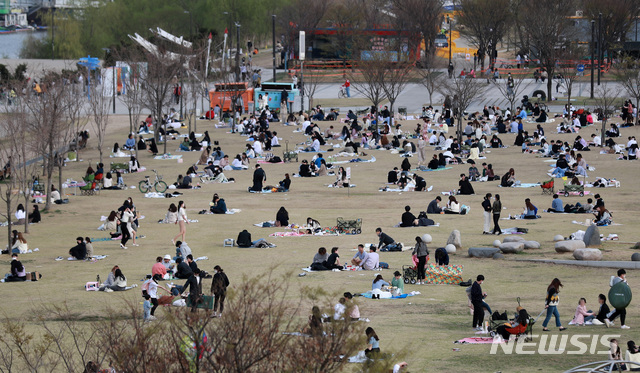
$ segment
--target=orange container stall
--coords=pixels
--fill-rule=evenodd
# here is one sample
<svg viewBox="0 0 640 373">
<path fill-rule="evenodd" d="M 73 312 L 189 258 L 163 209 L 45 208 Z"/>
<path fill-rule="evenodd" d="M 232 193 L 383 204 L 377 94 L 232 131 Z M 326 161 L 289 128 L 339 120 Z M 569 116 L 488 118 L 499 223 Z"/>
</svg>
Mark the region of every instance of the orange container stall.
<svg viewBox="0 0 640 373">
<path fill-rule="evenodd" d="M 217 105 L 219 105 L 223 112 L 231 111 L 232 103 L 233 99 L 239 95 L 242 97 L 243 105 L 243 111 L 248 113 L 249 107 L 249 103 L 251 102 L 253 107 L 253 100 L 254 88 L 249 86 L 249 83 L 245 82 L 239 82 L 237 83 L 221 83 L 215 84 L 215 88 L 209 91 L 210 106 L 212 110 Z"/>
</svg>

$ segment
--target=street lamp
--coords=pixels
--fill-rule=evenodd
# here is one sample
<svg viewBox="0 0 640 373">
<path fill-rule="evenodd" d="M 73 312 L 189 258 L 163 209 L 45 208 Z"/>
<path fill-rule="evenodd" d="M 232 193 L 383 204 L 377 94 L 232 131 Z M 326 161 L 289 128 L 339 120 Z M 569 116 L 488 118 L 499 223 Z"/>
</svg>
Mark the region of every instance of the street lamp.
<svg viewBox="0 0 640 373">
<path fill-rule="evenodd" d="M 597 83 L 600 87 L 601 71 L 603 54 L 603 50 L 602 21 L 602 13 L 599 13 L 598 18 L 598 30 L 599 28 L 598 35 L 598 79 Z"/>
<path fill-rule="evenodd" d="M 592 33 L 591 38 L 591 67 L 590 88 L 590 98 L 593 99 L 594 97 L 594 64 L 595 58 L 594 60 L 595 48 L 595 20 L 591 20 L 591 29 Z"/>
<path fill-rule="evenodd" d="M 275 82 L 277 81 L 276 74 L 276 46 L 275 27 L 275 23 L 276 15 L 272 15 L 272 41 L 273 49 L 272 47 L 273 68 L 273 81 Z"/>
<path fill-rule="evenodd" d="M 239 31 L 241 26 L 240 23 L 236 22 L 235 24 L 236 28 L 236 36 L 237 38 L 236 43 L 236 55 L 235 59 L 236 67 L 235 74 L 236 82 L 240 82 L 239 65 L 240 44 L 239 42 L 240 38 L 239 37 Z"/>
<path fill-rule="evenodd" d="M 448 14 L 447 16 L 447 22 L 449 25 L 449 66 L 451 66 L 452 60 L 452 20 Z"/>
<path fill-rule="evenodd" d="M 114 63 L 112 67 L 112 80 L 113 108 L 113 114 L 117 113 L 116 112 L 116 72 L 115 61 L 113 61 Z M 110 55 L 111 53 L 111 49 L 109 48 L 102 48 L 106 53 Z M 106 61 L 106 57 L 105 55 L 105 59 Z"/>
</svg>

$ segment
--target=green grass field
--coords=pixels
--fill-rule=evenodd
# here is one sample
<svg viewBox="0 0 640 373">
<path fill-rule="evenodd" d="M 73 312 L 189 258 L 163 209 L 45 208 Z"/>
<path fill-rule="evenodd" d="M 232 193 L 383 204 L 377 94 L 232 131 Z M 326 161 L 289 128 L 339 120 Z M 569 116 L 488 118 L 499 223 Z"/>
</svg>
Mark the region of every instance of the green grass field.
<svg viewBox="0 0 640 373">
<path fill-rule="evenodd" d="M 585 227 L 570 223 L 593 216 L 542 213 L 542 219 L 529 221 L 501 220 L 502 228 L 518 226 L 528 228 L 527 239 L 540 241 L 542 248 L 500 260 L 467 258 L 466 247 L 491 245 L 497 237 L 482 235 L 482 196 L 488 192 L 501 194 L 504 207 L 503 216 L 522 212 L 525 198 L 530 198 L 540 210 L 550 207 L 552 197 L 541 195 L 540 188 L 497 188 L 497 182 L 473 184 L 477 195 L 458 197 L 460 202 L 472 208 L 466 216 L 447 215 L 431 216 L 441 226 L 425 228 L 393 228 L 407 204 L 418 214 L 440 192 L 456 188 L 460 173 L 468 173 L 466 165 L 455 166 L 449 171 L 420 173 L 433 188 L 432 192 L 383 193 L 377 190 L 386 184 L 387 171 L 401 164 L 402 158 L 387 151 L 364 150 L 378 160 L 374 163 L 349 163 L 355 188 L 349 190 L 328 188 L 334 177 L 294 178 L 289 193 L 267 194 L 246 193 L 253 171 L 230 171 L 225 173 L 237 182 L 226 184 L 204 184 L 201 189 L 185 191 L 182 197 L 169 200 L 144 198 L 136 187 L 122 191 L 103 190 L 98 196 L 69 196 L 70 204 L 54 206 L 39 225 L 31 225 L 27 238 L 30 249 L 40 248 L 38 252 L 20 256 L 28 271 L 39 271 L 45 277 L 36 283 L 0 284 L 0 290 L 5 296 L 0 312 L 11 318 L 33 320 L 34 311 L 45 305 L 66 303 L 78 316 L 91 319 L 105 316 L 106 305 L 118 307 L 124 300 L 140 302 L 139 290 L 119 293 L 85 292 L 84 284 L 99 275 L 103 280 L 114 265 L 120 265 L 130 284 L 139 284 L 159 256 L 175 252 L 170 240 L 179 232 L 177 226 L 156 223 L 164 217 L 169 204 L 184 200 L 190 218 L 199 222 L 188 225 L 186 240 L 196 256 L 208 256 L 198 266 L 210 272 L 216 263 L 224 268 L 232 284 L 273 269 L 279 275 L 291 272 L 292 300 L 303 287 L 319 286 L 337 297 L 345 291 L 356 293 L 370 290 L 374 272 L 318 272 L 298 277 L 302 267 L 308 266 L 319 246 L 340 247 L 341 260 L 348 260 L 359 243 L 377 243 L 375 228 L 380 227 L 398 241 L 411 246 L 415 236 L 430 233 L 434 240 L 429 246 L 432 259 L 435 248 L 442 247 L 453 229 L 461 230 L 463 250 L 451 256 L 451 264 L 464 264 L 464 280 L 483 273 L 487 279 L 482 288 L 488 293 L 487 301 L 494 310 L 515 312 L 517 296 L 533 316 L 543 309 L 546 286 L 557 276 L 563 283 L 559 309 L 564 326 L 571 320 L 579 298 L 585 296 L 589 308 L 596 310 L 597 294 L 608 292 L 609 278 L 616 270 L 530 263 L 519 259 L 540 258 L 570 259 L 569 255 L 554 252 L 552 239 L 557 233 L 566 236 Z M 448 285 L 407 285 L 405 291 L 420 290 L 420 295 L 402 300 L 359 300 L 361 315 L 370 319 L 380 338 L 382 350 L 399 352 L 409 364 L 409 371 L 500 372 L 562 371 L 578 364 L 604 359 L 599 355 L 539 354 L 510 356 L 489 354 L 491 345 L 454 345 L 452 341 L 473 335 L 464 287 Z M 599 176 L 619 179 L 622 187 L 591 190 L 602 195 L 616 222 L 623 225 L 600 228 L 602 234 L 618 233 L 620 240 L 605 242 L 602 247 L 605 260 L 628 260 L 634 251 L 629 249 L 638 239 L 637 188 L 638 162 L 617 161 L 615 156 L 592 151 L 583 153 L 589 165 L 596 167 L 587 180 Z M 108 233 L 95 230 L 101 224 L 100 216 L 118 208 L 129 195 L 145 218 L 141 221 L 139 247 L 120 250 L 118 241 L 94 242 L 94 252 L 109 256 L 95 263 L 53 260 L 59 256 L 66 257 L 77 236 L 108 238 Z M 293 223 L 303 224 L 308 216 L 315 218 L 324 226 L 335 226 L 337 217 L 363 218 L 362 235 L 268 238 L 269 234 L 283 229 L 254 227 L 254 223 L 274 219 L 279 206 L 286 206 Z M 550 164 L 532 154 L 522 154 L 518 146 L 491 150 L 486 159 L 500 176 L 511 167 L 515 168 L 516 178 L 525 184 L 548 180 L 546 173 Z M 200 157 L 198 152 L 183 153 L 183 164 L 173 160 L 154 160 L 149 153 L 140 153 L 140 164 L 148 169 L 157 169 L 167 182 L 172 182 Z M 629 331 L 599 327 L 570 327 L 566 334 L 618 334 L 622 346 L 630 339 L 639 340 L 639 313 L 634 301 L 628 310 Z M 212 139 L 220 142 L 224 152 L 232 157 L 245 148 L 246 138 L 214 127 L 213 122 L 197 121 L 198 133 L 208 130 Z M 63 177 L 79 180 L 88 166 L 99 162 L 94 133 L 86 150 L 80 152 L 81 161 L 66 165 Z M 270 249 L 223 247 L 223 239 L 235 238 L 242 229 L 249 229 L 254 239 L 265 238 L 278 246 Z M 198 211 L 207 209 L 214 192 L 225 199 L 228 207 L 243 210 L 235 215 L 198 215 Z M 114 117 L 105 147 L 125 141 L 129 120 L 122 115 Z M 268 184 L 276 184 L 285 174 L 297 172 L 298 163 L 264 164 Z M 381 260 L 390 263 L 390 269 L 381 272 L 390 281 L 393 272 L 410 263 L 410 252 L 380 254 Z M 291 128 L 272 123 L 272 127 L 290 148 L 306 139 Z M 555 124 L 545 126 L 548 139 L 573 141 L 575 134 L 553 134 Z M 134 187 L 148 172 L 124 175 L 125 183 Z M 634 291 L 640 272 L 628 271 L 629 282 Z M 0 257 L 0 266 L 8 273 L 10 257 Z M 586 202 L 586 197 L 567 197 L 564 203 Z M 622 129 L 623 137 L 638 135 L 638 129 Z M 514 134 L 500 135 L 505 144 L 513 144 Z M 177 155 L 178 143 L 169 141 L 168 151 Z M 534 327 L 534 334 L 541 335 L 542 317 Z M 581 135 L 588 137 L 595 131 L 594 127 L 582 130 Z M 403 122 L 403 128 L 413 129 L 416 122 Z M 301 154 L 300 159 L 310 159 L 314 154 Z M 348 370 L 359 371 L 360 367 L 353 363 Z M 318 125 L 323 129 L 334 123 L 324 122 Z M 534 124 L 526 124 L 524 128 L 533 131 Z M 415 156 L 409 160 L 415 168 L 417 161 Z M 121 159 L 106 158 L 104 164 Z M 281 156 L 282 148 L 272 151 Z"/>
</svg>

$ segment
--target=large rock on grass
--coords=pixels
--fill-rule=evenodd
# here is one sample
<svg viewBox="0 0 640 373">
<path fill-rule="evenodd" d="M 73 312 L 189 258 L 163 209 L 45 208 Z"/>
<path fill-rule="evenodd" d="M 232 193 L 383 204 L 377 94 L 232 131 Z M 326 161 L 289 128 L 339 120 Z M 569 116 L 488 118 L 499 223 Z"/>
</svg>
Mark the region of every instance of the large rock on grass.
<svg viewBox="0 0 640 373">
<path fill-rule="evenodd" d="M 553 241 L 556 242 L 562 241 L 564 240 L 564 236 L 559 234 L 554 236 Z"/>
<path fill-rule="evenodd" d="M 585 246 L 589 248 L 593 248 L 600 247 L 601 245 L 600 234 L 597 225 L 593 224 L 587 228 L 587 229 L 584 235 L 583 240 L 585 244 Z"/>
<path fill-rule="evenodd" d="M 515 242 L 522 242 L 526 240 L 523 237 L 515 235 L 513 235 L 511 236 L 504 237 L 503 241 L 504 243 Z"/>
<path fill-rule="evenodd" d="M 503 242 L 499 247 L 500 250 L 505 254 L 513 254 L 521 252 L 524 250 L 524 243 L 522 242 Z"/>
<path fill-rule="evenodd" d="M 492 258 L 495 260 L 505 259 L 503 258 L 505 258 L 503 254 L 498 252 L 499 253 L 495 253 Z"/>
<path fill-rule="evenodd" d="M 595 261 L 600 261 L 602 258 L 602 254 L 601 250 L 593 248 L 585 248 L 583 249 L 576 249 L 573 253 L 573 255 L 576 260 Z"/>
<path fill-rule="evenodd" d="M 470 257 L 481 258 L 492 258 L 494 254 L 499 253 L 500 253 L 500 249 L 492 247 L 477 247 L 473 248 L 468 248 L 468 253 Z"/>
<path fill-rule="evenodd" d="M 535 241 L 524 241 L 523 244 L 524 244 L 524 248 L 525 250 L 536 249 L 540 249 L 541 246 L 539 242 Z"/>
<path fill-rule="evenodd" d="M 455 245 L 456 249 L 460 249 L 462 248 L 461 239 L 461 235 L 459 230 L 453 230 L 450 235 L 446 243 L 446 244 L 450 244 Z"/>
<path fill-rule="evenodd" d="M 561 253 L 573 252 L 578 249 L 584 249 L 585 245 L 583 241 L 581 240 L 565 240 L 567 241 L 562 241 L 556 242 L 555 247 L 556 252 Z"/>
<path fill-rule="evenodd" d="M 640 261 L 640 253 L 634 253 L 633 255 L 632 253 L 631 260 L 634 261 Z"/>
</svg>

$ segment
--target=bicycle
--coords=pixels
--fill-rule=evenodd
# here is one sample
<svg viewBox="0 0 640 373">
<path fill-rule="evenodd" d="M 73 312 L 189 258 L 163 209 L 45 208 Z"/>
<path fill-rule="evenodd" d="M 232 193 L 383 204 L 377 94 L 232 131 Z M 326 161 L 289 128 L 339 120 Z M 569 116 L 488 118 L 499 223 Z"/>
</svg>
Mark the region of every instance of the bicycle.
<svg viewBox="0 0 640 373">
<path fill-rule="evenodd" d="M 341 86 L 339 91 L 338 94 L 338 98 L 341 99 L 342 99 L 347 97 L 346 88 L 343 86 Z"/>
<path fill-rule="evenodd" d="M 155 175 L 155 179 L 153 183 L 150 183 L 150 176 L 145 176 L 145 180 L 139 181 L 139 189 L 142 193 L 146 193 L 153 189 L 159 193 L 164 193 L 168 187 L 166 183 L 162 180 L 162 176 L 159 176 L 156 170 L 152 170 Z"/>
</svg>

